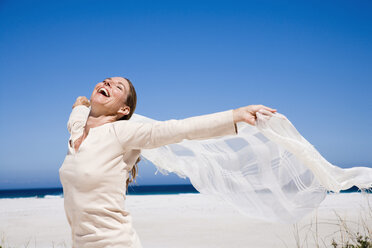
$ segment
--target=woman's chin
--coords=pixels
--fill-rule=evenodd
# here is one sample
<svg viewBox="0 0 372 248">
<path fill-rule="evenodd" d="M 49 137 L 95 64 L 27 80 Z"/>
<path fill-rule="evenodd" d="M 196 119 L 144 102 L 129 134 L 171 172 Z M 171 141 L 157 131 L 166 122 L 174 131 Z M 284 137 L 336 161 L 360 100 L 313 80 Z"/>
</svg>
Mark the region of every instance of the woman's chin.
<svg viewBox="0 0 372 248">
<path fill-rule="evenodd" d="M 94 102 L 98 104 L 104 104 L 108 102 L 109 101 L 109 97 L 107 97 L 101 94 L 97 94 L 91 97 L 91 103 Z"/>
</svg>

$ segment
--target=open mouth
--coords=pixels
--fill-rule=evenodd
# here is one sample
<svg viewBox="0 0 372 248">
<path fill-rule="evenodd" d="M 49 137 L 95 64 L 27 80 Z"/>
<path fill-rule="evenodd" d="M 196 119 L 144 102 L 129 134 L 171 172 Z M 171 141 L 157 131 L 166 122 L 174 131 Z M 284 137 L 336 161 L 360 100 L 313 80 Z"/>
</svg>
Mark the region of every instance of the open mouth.
<svg viewBox="0 0 372 248">
<path fill-rule="evenodd" d="M 110 96 L 108 91 L 104 88 L 103 87 L 99 89 L 98 92 L 99 93 L 105 96 L 105 97 L 109 97 Z"/>
</svg>

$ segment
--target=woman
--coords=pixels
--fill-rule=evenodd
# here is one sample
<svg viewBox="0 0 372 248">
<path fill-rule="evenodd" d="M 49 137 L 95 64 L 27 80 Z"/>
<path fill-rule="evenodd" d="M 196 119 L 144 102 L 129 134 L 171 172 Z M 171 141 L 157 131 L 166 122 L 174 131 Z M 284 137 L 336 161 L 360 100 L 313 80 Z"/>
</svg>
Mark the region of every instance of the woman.
<svg viewBox="0 0 372 248">
<path fill-rule="evenodd" d="M 128 121 L 134 112 L 136 105 L 136 92 L 131 82 L 127 79 L 120 77 L 111 77 L 97 84 L 92 93 L 90 100 L 90 110 L 88 100 L 82 97 L 78 98 L 69 119 L 68 128 L 71 134 L 68 147 L 68 153 L 59 171 L 64 193 L 64 203 L 66 215 L 72 231 L 72 247 L 76 248 L 89 247 L 141 247 L 139 239 L 132 226 L 131 215 L 125 209 L 125 194 L 130 172 L 135 176 L 135 165 L 138 161 L 141 149 L 147 149 L 180 142 L 185 139 L 205 139 L 228 135 L 237 135 L 236 123 L 245 122 L 251 125 L 255 125 L 256 113 L 259 111 L 268 115 L 277 111 L 262 105 L 253 105 L 211 114 L 192 117 L 181 120 L 171 120 L 152 123 L 138 123 Z"/>
</svg>

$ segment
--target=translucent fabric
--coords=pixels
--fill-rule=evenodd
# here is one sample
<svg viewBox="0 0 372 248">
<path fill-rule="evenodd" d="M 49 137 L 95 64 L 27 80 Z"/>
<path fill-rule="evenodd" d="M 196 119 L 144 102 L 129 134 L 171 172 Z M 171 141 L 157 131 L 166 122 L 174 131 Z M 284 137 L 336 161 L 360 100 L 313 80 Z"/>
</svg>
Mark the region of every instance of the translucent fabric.
<svg viewBox="0 0 372 248">
<path fill-rule="evenodd" d="M 361 188 L 370 188 L 372 184 L 372 168 L 361 168 L 341 169 L 327 162 L 308 141 L 303 138 L 287 118 L 281 114 L 261 113 L 257 112 L 256 127 L 243 122 L 237 124 L 239 134 L 204 140 L 185 140 L 179 143 L 168 145 L 153 149 L 143 149 L 141 153 L 144 158 L 150 161 L 164 174 L 172 172 L 183 178 L 188 177 L 193 185 L 199 192 L 225 200 L 246 216 L 270 222 L 295 222 L 316 208 L 324 199 L 328 190 L 337 192 L 355 185 Z M 134 113 L 130 121 L 145 122 L 152 122 L 157 121 Z"/>
</svg>

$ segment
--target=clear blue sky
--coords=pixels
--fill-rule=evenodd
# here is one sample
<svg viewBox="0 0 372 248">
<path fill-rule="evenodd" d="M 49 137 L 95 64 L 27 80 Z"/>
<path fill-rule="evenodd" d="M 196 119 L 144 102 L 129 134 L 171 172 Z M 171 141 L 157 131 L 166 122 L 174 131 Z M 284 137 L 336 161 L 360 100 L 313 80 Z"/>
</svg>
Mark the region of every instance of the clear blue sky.
<svg viewBox="0 0 372 248">
<path fill-rule="evenodd" d="M 60 187 L 58 171 L 67 152 L 68 133 L 66 123 L 76 96 L 89 96 L 95 84 L 109 76 L 126 76 L 134 82 L 138 96 L 137 113 L 159 120 L 182 118 L 226 110 L 250 104 L 263 104 L 274 108 L 287 116 L 305 138 L 309 140 L 328 161 L 341 167 L 360 166 L 372 166 L 372 1 L 128 1 L 4 1 L 0 1 L 0 119 L 0 188 L 47 187 Z M 148 163 L 141 163 L 138 180 L 139 185 L 154 184 L 189 183 L 175 176 L 154 175 L 155 167 Z"/>
</svg>

